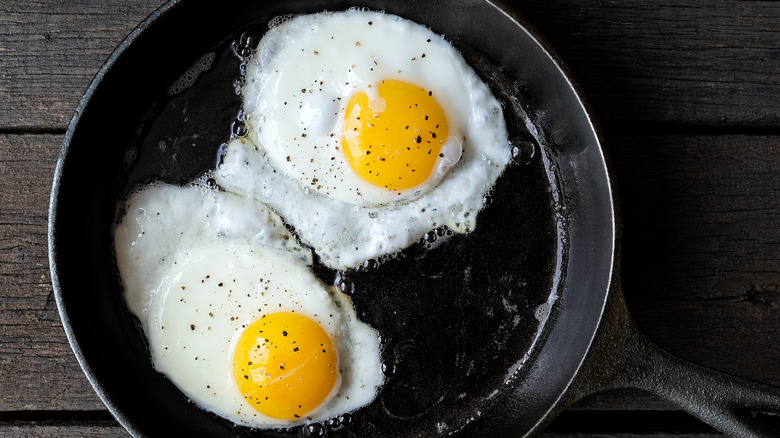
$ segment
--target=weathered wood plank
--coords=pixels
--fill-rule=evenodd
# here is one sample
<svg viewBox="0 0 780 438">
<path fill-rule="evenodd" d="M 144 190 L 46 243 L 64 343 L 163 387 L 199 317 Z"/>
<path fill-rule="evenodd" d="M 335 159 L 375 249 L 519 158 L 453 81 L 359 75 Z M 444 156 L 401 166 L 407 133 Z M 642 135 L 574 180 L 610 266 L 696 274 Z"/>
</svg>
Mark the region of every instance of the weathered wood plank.
<svg viewBox="0 0 780 438">
<path fill-rule="evenodd" d="M 780 351 L 776 347 L 780 325 L 777 282 L 780 277 L 780 211 L 777 169 L 780 164 L 780 138 L 756 136 L 668 136 L 652 137 L 632 136 L 607 138 L 621 195 L 624 224 L 623 278 L 630 308 L 642 328 L 662 346 L 687 359 L 775 385 L 780 385 L 778 370 L 765 364 L 780 363 Z M 0 411 L 35 410 L 100 410 L 102 405 L 82 375 L 65 339 L 52 295 L 46 253 L 46 216 L 49 190 L 56 157 L 63 137 L 57 135 L 8 135 L 0 136 L 0 202 L 0 329 L 0 392 Z M 581 403 L 578 409 L 670 409 L 669 405 L 654 398 L 633 393 L 604 394 Z"/>
<path fill-rule="evenodd" d="M 639 0 L 624 1 L 533 0 L 514 3 L 516 8 L 549 40 L 580 82 L 598 117 L 609 122 L 635 121 L 668 122 L 686 124 L 717 124 L 780 126 L 780 101 L 774 97 L 780 95 L 780 52 L 780 3 L 763 1 L 685 1 L 669 0 L 650 2 Z"/>
<path fill-rule="evenodd" d="M 62 136 L 48 135 L 30 135 L 26 136 L 0 136 L 0 155 L 4 163 L 0 166 L 0 290 L 2 294 L 0 302 L 0 391 L 3 395 L 0 399 L 0 411 L 15 410 L 102 409 L 102 404 L 84 376 L 71 350 L 63 331 L 52 292 L 47 255 L 47 218 L 49 194 L 57 156 L 62 142 Z"/>
<path fill-rule="evenodd" d="M 118 423 L 114 424 L 97 424 L 99 425 L 77 423 L 73 424 L 41 424 L 37 422 L 29 422 L 31 423 L 0 424 L 0 437 L 7 438 L 45 438 L 78 437 L 104 438 L 115 437 L 128 437 L 129 435 Z"/>
<path fill-rule="evenodd" d="M 114 49 L 134 27 L 165 0 L 138 0 L 134 2 L 81 0 L 55 3 L 43 0 L 13 0 L 0 2 L 0 130 L 49 130 L 65 128 L 79 100 L 97 71 Z"/>
<path fill-rule="evenodd" d="M 641 327 L 660 345 L 683 358 L 779 386 L 777 341 L 780 330 L 780 179 L 777 174 L 780 137 L 742 136 L 632 136 L 607 136 L 621 197 L 624 226 L 623 280 L 630 309 Z M 717 126 L 718 132 L 757 128 L 773 133 L 780 125 L 780 51 L 780 3 L 767 1 L 681 0 L 608 2 L 565 0 L 509 1 L 548 38 L 579 80 L 597 115 L 611 131 L 628 132 L 620 126 Z M 51 177 L 61 135 L 0 135 L 0 371 L 0 437 L 128 436 L 112 421 L 17 421 L 56 411 L 86 412 L 104 409 L 80 370 L 66 340 L 52 296 L 46 253 L 46 215 Z M 8 0 L 0 3 L 0 132 L 62 132 L 93 75 L 117 44 L 164 0 L 139 0 L 131 2 L 83 0 L 64 2 Z M 564 419 L 542 437 L 720 436 L 699 430 L 673 431 L 643 427 L 590 429 Z M 661 400 L 632 390 L 591 396 L 574 407 L 575 412 L 602 410 L 665 410 L 673 408 Z"/>
<path fill-rule="evenodd" d="M 651 4 L 638 0 L 618 2 L 563 0 L 510 1 L 556 48 L 582 85 L 599 118 L 607 122 L 639 121 L 684 124 L 726 123 L 737 126 L 780 126 L 780 84 L 778 48 L 780 44 L 780 3 L 763 1 L 691 0 L 667 0 Z M 115 47 L 138 23 L 164 1 L 160 0 L 139 0 L 134 2 L 85 0 L 58 3 L 15 0 L 0 3 L 0 130 L 21 132 L 64 129 L 80 97 L 101 65 Z"/>
<path fill-rule="evenodd" d="M 777 137 L 739 136 L 655 137 L 616 137 L 609 148 L 614 158 L 624 220 L 623 281 L 629 307 L 640 326 L 665 349 L 687 359 L 773 385 L 780 385 L 780 372 L 774 364 L 780 363 L 780 350 L 776 347 L 780 330 L 780 165 L 780 141 Z"/>
</svg>

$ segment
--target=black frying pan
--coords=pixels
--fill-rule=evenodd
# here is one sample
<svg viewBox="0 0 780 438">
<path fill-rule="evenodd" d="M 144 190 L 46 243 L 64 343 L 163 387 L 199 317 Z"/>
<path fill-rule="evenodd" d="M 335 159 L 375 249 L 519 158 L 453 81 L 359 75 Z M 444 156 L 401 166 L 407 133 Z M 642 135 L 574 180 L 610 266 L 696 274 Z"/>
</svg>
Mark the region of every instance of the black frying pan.
<svg viewBox="0 0 780 438">
<path fill-rule="evenodd" d="M 630 387 L 653 391 L 725 432 L 738 436 L 770 436 L 776 433 L 755 418 L 754 411 L 780 411 L 780 391 L 688 364 L 661 351 L 637 331 L 625 308 L 619 284 L 617 223 L 611 180 L 594 124 L 575 86 L 552 51 L 516 13 L 504 5 L 486 1 L 365 1 L 359 5 L 394 13 L 429 26 L 452 41 L 503 102 L 516 157 L 493 191 L 475 232 L 463 237 L 438 230 L 403 252 L 400 258 L 339 274 L 317 265 L 314 272 L 326 283 L 347 279 L 358 314 L 381 332 L 387 382 L 374 403 L 353 413 L 351 426 L 314 429 L 335 436 L 434 436 L 458 433 L 464 436 L 516 436 L 536 433 L 575 400 L 604 389 Z M 171 1 L 149 17 L 117 48 L 90 86 L 69 127 L 55 175 L 50 210 L 50 258 L 55 295 L 66 332 L 84 372 L 113 415 L 135 436 L 299 436 L 308 429 L 259 432 L 237 427 L 192 405 L 168 380 L 152 369 L 141 328 L 125 307 L 113 255 L 111 231 L 129 189 L 152 180 L 185 183 L 216 163 L 220 146 L 234 134 L 240 101 L 231 89 L 241 67 L 231 47 L 260 37 L 269 19 L 282 14 L 344 9 L 354 4 L 337 0 L 261 2 L 235 0 L 203 2 Z M 169 93 L 171 85 L 206 53 L 215 53 L 215 64 L 185 91 Z"/>
</svg>

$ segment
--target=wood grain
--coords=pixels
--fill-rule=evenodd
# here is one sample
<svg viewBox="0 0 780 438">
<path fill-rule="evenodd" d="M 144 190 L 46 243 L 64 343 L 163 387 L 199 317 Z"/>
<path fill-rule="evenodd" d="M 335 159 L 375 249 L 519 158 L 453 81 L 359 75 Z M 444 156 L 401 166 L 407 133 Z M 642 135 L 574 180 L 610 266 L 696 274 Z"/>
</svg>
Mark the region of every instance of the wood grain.
<svg viewBox="0 0 780 438">
<path fill-rule="evenodd" d="M 625 122 L 666 123 L 689 125 L 780 126 L 780 76 L 776 74 L 780 69 L 780 25 L 780 3 L 765 1 L 685 1 L 669 0 L 649 2 L 638 0 L 624 1 L 533 0 L 514 3 L 517 10 L 528 19 L 555 48 L 581 85 L 600 119 L 618 125 Z"/>
<path fill-rule="evenodd" d="M 148 0 L 128 2 L 83 0 L 62 2 L 14 0 L 0 2 L 0 130 L 27 131 L 64 130 L 79 100 L 94 76 L 113 50 L 137 24 L 161 4 L 163 0 Z"/>
<path fill-rule="evenodd" d="M 54 425 L 42 425 L 41 424 L 20 424 L 0 425 L 0 436 L 7 438 L 45 438 L 78 437 L 104 438 L 115 437 L 129 437 L 127 433 L 119 424 L 107 425 L 90 425 L 76 424 Z"/>
<path fill-rule="evenodd" d="M 687 359 L 774 385 L 780 385 L 780 374 L 774 364 L 780 363 L 780 349 L 776 348 L 780 331 L 780 144 L 778 137 L 755 136 L 617 137 L 612 146 L 623 217 L 623 282 L 629 307 L 638 323 L 665 349 Z"/>
<path fill-rule="evenodd" d="M 62 328 L 52 291 L 47 254 L 47 217 L 49 196 L 56 160 L 63 138 L 59 135 L 0 135 L 0 156 L 4 157 L 0 172 L 0 289 L 2 296 L 0 303 L 0 369 L 0 411 L 18 410 L 103 409 L 102 404 L 87 381 L 73 355 Z"/>
<path fill-rule="evenodd" d="M 622 265 L 624 290 L 630 310 L 640 327 L 662 347 L 679 356 L 710 367 L 780 386 L 780 348 L 780 217 L 780 25 L 780 1 L 683 0 L 626 1 L 526 0 L 509 2 L 546 37 L 573 72 L 603 125 L 619 197 L 623 242 Z M 8 0 L 0 3 L 0 394 L 0 437 L 127 436 L 110 418 L 85 378 L 67 342 L 52 294 L 47 255 L 47 217 L 49 190 L 65 127 L 89 82 L 118 43 L 163 0 L 81 0 L 66 2 Z M 628 411 L 657 412 L 661 420 L 673 406 L 652 396 L 634 391 L 620 391 L 595 395 L 577 404 L 569 413 L 585 412 L 605 423 L 617 421 Z M 589 429 L 576 414 L 553 424 L 547 437 L 717 436 L 701 425 L 675 430 L 647 421 L 632 430 L 629 424 L 614 428 Z"/>
</svg>

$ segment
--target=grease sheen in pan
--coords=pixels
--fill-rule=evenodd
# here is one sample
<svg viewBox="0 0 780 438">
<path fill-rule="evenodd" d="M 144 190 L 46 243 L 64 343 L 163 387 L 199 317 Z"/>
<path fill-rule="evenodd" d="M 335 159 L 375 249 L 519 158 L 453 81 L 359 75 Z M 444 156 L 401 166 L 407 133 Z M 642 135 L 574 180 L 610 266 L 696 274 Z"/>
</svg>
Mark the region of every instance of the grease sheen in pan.
<svg viewBox="0 0 780 438">
<path fill-rule="evenodd" d="M 551 285 L 549 277 L 559 243 L 549 178 L 536 141 L 526 129 L 524 117 L 513 96 L 502 95 L 509 80 L 485 59 L 473 67 L 493 76 L 485 78 L 505 106 L 517 157 L 490 195 L 486 209 L 480 213 L 475 232 L 460 236 L 443 226 L 434 230 L 398 257 L 380 263 L 374 260 L 355 270 L 337 271 L 320 264 L 314 268 L 323 283 L 338 284 L 351 295 L 359 316 L 382 335 L 384 370 L 388 378 L 375 403 L 353 414 L 357 430 L 383 418 L 413 422 L 421 418 L 437 418 L 443 429 L 458 428 L 460 423 L 479 416 L 481 401 L 492 396 L 517 369 L 538 336 L 547 312 L 537 310 L 549 308 Z M 235 94 L 234 78 L 239 75 L 243 57 L 235 56 L 262 33 L 261 27 L 238 31 L 230 42 L 214 48 L 214 64 L 200 73 L 191 86 L 155 104 L 162 109 L 150 118 L 147 135 L 138 138 L 142 143 L 126 186 L 130 191 L 137 181 L 153 179 L 180 181 L 196 177 L 209 170 L 220 157 L 219 143 L 204 146 L 204 160 L 187 175 L 177 169 L 182 144 L 209 133 L 176 129 L 184 118 L 193 127 L 188 108 L 214 105 L 202 94 Z M 234 130 L 241 133 L 240 99 L 237 95 L 231 107 L 222 110 L 235 117 Z M 226 143 L 235 134 L 228 123 L 219 128 Z M 162 168 L 150 170 L 151 164 Z M 459 419 L 449 419 L 456 412 Z"/>
<path fill-rule="evenodd" d="M 451 234 L 446 228 L 435 229 L 396 257 L 340 272 L 315 261 L 313 272 L 324 284 L 334 284 L 350 295 L 359 317 L 381 333 L 386 382 L 373 404 L 352 413 L 351 425 L 331 431 L 336 437 L 353 433 L 384 436 L 448 434 L 490 415 L 491 403 L 523 379 L 527 362 L 531 360 L 549 322 L 549 310 L 557 295 L 563 243 L 563 228 L 554 171 L 545 144 L 527 114 L 535 104 L 533 96 L 526 96 L 516 71 L 502 67 L 502 56 L 486 50 L 479 35 L 470 36 L 455 17 L 434 6 L 426 23 L 425 10 L 401 2 L 393 12 L 432 27 L 447 36 L 501 102 L 515 156 L 486 201 L 475 231 L 466 235 Z M 175 53 L 150 50 L 163 32 L 184 27 L 181 16 L 201 10 L 173 3 L 156 16 L 108 66 L 88 95 L 88 104 L 69 138 L 71 146 L 109 138 L 114 148 L 72 147 L 63 169 L 66 176 L 80 159 L 96 158 L 107 164 L 95 177 L 106 182 L 87 201 L 87 210 L 94 209 L 92 230 L 101 238 L 85 249 L 96 262 L 87 292 L 96 297 L 91 306 L 79 310 L 67 305 L 71 333 L 100 332 L 104 336 L 80 339 L 78 354 L 111 410 L 129 430 L 149 434 L 188 430 L 220 437 L 252 433 L 193 406 L 174 386 L 152 369 L 141 327 L 125 308 L 115 265 L 111 263 L 110 228 L 120 214 L 124 198 L 139 185 L 155 181 L 184 185 L 215 166 L 222 146 L 241 130 L 240 98 L 234 91 L 243 60 L 235 50 L 258 40 L 270 19 L 289 10 L 312 13 L 326 8 L 316 4 L 254 9 L 240 1 L 237 6 L 252 20 L 236 19 L 234 14 L 225 15 L 219 28 L 193 38 L 184 49 Z M 142 54 L 160 62 L 155 74 L 125 90 L 122 69 Z M 131 103 L 109 128 L 100 110 L 118 95 Z M 117 370 L 99 357 L 105 341 L 117 348 L 113 358 L 121 358 L 122 374 L 134 378 L 121 380 L 111 376 Z M 63 254 L 72 242 L 65 238 L 70 221 L 61 219 L 54 235 Z M 77 271 L 60 262 L 60 286 L 70 291 Z M 72 183 L 64 178 L 59 188 L 64 192 Z M 61 196 L 60 205 L 77 202 Z M 145 404 L 133 402 L 130 396 L 143 398 Z"/>
</svg>

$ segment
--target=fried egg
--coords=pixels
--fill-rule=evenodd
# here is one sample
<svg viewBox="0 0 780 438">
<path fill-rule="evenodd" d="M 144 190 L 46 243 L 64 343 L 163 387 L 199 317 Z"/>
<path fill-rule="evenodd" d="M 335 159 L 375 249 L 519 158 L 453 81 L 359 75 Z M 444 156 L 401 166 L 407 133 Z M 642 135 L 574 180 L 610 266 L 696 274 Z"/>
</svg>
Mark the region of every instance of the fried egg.
<svg viewBox="0 0 780 438">
<path fill-rule="evenodd" d="M 307 245 L 311 246 L 326 265 L 336 269 L 352 268 L 367 260 L 404 249 L 430 230 L 444 225 L 459 233 L 475 229 L 477 213 L 484 207 L 484 198 L 510 160 L 511 155 L 501 105 L 464 59 L 446 40 L 423 26 L 390 14 L 358 10 L 297 16 L 274 27 L 265 34 L 249 61 L 242 93 L 249 134 L 229 143 L 214 177 L 224 189 L 262 201 L 279 213 Z"/>
<path fill-rule="evenodd" d="M 165 375 L 194 403 L 237 424 L 257 428 L 279 428 L 331 419 L 372 402 L 383 382 L 378 333 L 358 319 L 350 299 L 333 287 L 323 285 L 310 271 L 311 255 L 296 244 L 277 215 L 264 206 L 199 184 L 183 187 L 154 183 L 131 196 L 114 234 L 117 262 L 129 309 L 141 320 L 154 368 Z"/>
</svg>

